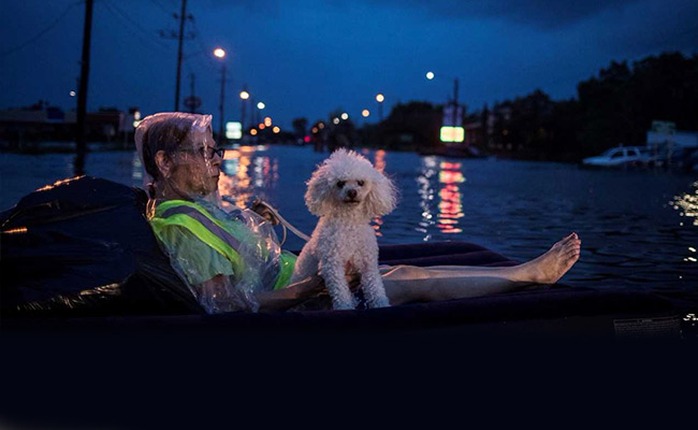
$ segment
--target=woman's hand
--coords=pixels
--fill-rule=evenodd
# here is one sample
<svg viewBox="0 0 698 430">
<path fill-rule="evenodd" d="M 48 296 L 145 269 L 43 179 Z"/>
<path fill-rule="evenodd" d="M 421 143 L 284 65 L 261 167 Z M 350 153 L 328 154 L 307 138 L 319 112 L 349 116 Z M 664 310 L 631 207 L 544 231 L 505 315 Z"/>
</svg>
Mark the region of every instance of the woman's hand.
<svg viewBox="0 0 698 430">
<path fill-rule="evenodd" d="M 260 306 L 260 311 L 280 311 L 288 309 L 325 291 L 324 280 L 318 275 L 313 275 L 280 289 L 271 291 L 257 293 L 256 296 Z"/>
</svg>

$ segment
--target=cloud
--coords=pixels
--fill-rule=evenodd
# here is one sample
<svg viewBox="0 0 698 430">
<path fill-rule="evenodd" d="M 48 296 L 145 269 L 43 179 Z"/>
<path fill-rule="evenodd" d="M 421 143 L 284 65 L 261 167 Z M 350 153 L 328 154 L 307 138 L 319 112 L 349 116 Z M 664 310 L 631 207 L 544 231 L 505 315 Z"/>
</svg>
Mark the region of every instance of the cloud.
<svg viewBox="0 0 698 430">
<path fill-rule="evenodd" d="M 578 0 L 574 1 L 556 0 L 500 0 L 496 1 L 488 0 L 432 0 L 426 4 L 420 0 L 363 0 L 370 4 L 382 4 L 397 7 L 407 7 L 418 8 L 433 15 L 462 18 L 489 18 L 505 20 L 541 29 L 551 30 L 574 24 L 609 10 L 620 9 L 640 2 L 643 0 Z"/>
</svg>

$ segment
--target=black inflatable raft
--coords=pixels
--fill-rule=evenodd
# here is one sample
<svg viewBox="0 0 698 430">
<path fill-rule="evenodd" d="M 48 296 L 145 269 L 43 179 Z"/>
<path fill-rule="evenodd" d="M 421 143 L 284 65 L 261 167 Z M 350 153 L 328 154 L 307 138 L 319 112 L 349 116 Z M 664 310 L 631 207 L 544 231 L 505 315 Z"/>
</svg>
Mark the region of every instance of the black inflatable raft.
<svg viewBox="0 0 698 430">
<path fill-rule="evenodd" d="M 314 310 L 274 313 L 240 313 L 206 315 L 174 272 L 159 247 L 144 217 L 146 198 L 144 190 L 93 177 L 80 177 L 59 182 L 25 196 L 12 209 L 0 214 L 2 233 L 0 266 L 2 277 L 0 292 L 2 332 L 78 330 L 142 332 L 150 330 L 207 333 L 223 330 L 227 333 L 309 333 L 368 332 L 492 334 L 579 335 L 611 339 L 626 337 L 694 338 L 693 323 L 685 319 L 694 304 L 679 303 L 652 293 L 596 290 L 565 285 L 537 286 L 518 292 L 475 298 L 405 305 L 382 309 L 346 311 Z M 518 262 L 475 244 L 462 241 L 381 246 L 380 263 L 417 265 L 452 264 L 492 266 L 514 265 Z"/>
</svg>

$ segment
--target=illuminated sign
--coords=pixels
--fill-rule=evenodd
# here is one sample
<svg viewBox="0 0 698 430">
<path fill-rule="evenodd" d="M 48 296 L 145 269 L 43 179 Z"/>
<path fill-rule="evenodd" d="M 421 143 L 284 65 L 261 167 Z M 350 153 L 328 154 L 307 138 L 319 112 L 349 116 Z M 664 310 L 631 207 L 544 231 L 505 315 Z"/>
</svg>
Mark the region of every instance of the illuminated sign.
<svg viewBox="0 0 698 430">
<path fill-rule="evenodd" d="M 242 139 L 242 126 L 240 122 L 226 122 L 226 139 Z"/>
<path fill-rule="evenodd" d="M 440 140 L 443 142 L 463 142 L 465 138 L 465 131 L 463 127 L 443 126 L 440 130 Z"/>
</svg>

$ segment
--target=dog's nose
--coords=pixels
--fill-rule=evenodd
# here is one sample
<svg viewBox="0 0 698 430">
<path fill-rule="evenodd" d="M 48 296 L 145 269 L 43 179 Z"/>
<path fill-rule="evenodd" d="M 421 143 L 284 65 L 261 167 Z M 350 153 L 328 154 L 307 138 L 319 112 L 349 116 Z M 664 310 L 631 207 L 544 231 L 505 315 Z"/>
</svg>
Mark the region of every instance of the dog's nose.
<svg viewBox="0 0 698 430">
<path fill-rule="evenodd" d="M 357 195 L 357 191 L 353 189 L 349 189 L 348 191 L 347 189 L 347 196 L 351 199 L 355 199 Z"/>
</svg>

